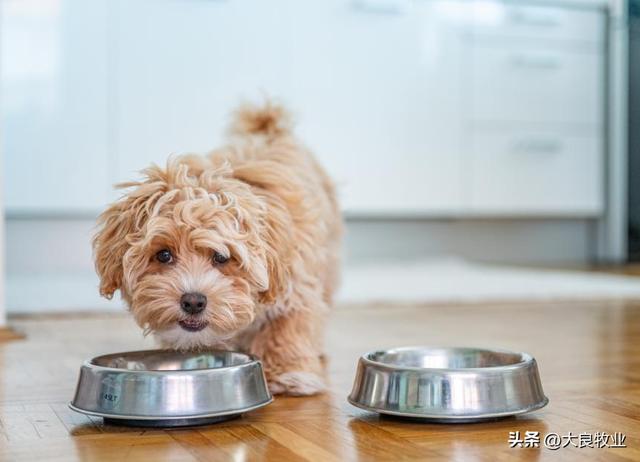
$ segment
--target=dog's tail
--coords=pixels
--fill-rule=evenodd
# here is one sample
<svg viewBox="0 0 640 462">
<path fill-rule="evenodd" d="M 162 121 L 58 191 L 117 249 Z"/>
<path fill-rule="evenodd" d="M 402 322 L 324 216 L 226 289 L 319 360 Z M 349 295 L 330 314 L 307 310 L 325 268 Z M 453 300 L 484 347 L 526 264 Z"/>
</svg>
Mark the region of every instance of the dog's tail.
<svg viewBox="0 0 640 462">
<path fill-rule="evenodd" d="M 267 101 L 261 105 L 247 104 L 242 105 L 234 112 L 232 123 L 230 127 L 230 133 L 238 135 L 263 135 L 269 138 L 274 138 L 290 134 L 292 130 L 292 125 L 291 116 L 283 106 Z"/>
</svg>

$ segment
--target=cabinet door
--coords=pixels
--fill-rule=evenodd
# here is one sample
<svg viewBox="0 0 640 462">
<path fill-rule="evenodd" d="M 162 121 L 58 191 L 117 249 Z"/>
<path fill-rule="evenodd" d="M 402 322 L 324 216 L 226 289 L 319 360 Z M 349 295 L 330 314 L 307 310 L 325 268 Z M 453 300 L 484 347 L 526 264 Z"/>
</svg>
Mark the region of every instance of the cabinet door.
<svg viewBox="0 0 640 462">
<path fill-rule="evenodd" d="M 0 2 L 2 19 L 1 53 L 2 145 L 6 168 L 4 178 L 6 205 L 8 210 L 23 213 L 62 211 L 66 212 L 97 211 L 106 202 L 109 181 L 107 125 L 107 61 L 106 0 L 85 1 L 81 0 L 6 0 Z"/>
<path fill-rule="evenodd" d="M 604 54 L 595 50 L 577 50 L 516 44 L 509 44 L 499 47 L 494 47 L 475 45 L 471 47 L 472 91 L 472 114 L 475 121 L 492 122 L 554 124 L 575 124 L 588 126 L 593 129 L 602 129 L 602 109 L 604 105 Z"/>
<path fill-rule="evenodd" d="M 292 50 L 293 73 L 292 100 L 301 110 L 301 130 L 305 140 L 314 150 L 336 180 L 344 208 L 352 214 L 427 214 L 456 211 L 461 206 L 461 164 L 459 143 L 462 117 L 461 83 L 462 67 L 461 38 L 456 21 L 459 17 L 451 14 L 450 2 L 413 2 L 397 0 L 329 0 L 320 2 L 292 2 L 293 33 Z"/>
<path fill-rule="evenodd" d="M 565 129 L 533 129 L 473 130 L 471 135 L 469 191 L 473 213 L 524 215 L 598 216 L 602 213 L 604 196 L 602 167 L 604 160 L 602 154 L 603 138 L 591 132 L 572 132 Z"/>
<path fill-rule="evenodd" d="M 539 43 L 545 41 L 561 41 L 582 46 L 589 44 L 603 44 L 605 37 L 606 19 L 605 10 L 597 7 L 591 8 L 573 8 L 557 4 L 561 2 L 550 2 L 535 4 L 526 2 L 474 0 L 470 4 L 472 11 L 472 30 L 473 38 L 484 40 L 494 38 L 496 43 L 516 41 L 523 39 L 533 39 Z"/>
<path fill-rule="evenodd" d="M 288 19 L 281 0 L 266 2 L 258 0 L 209 1 L 195 0 L 138 0 L 134 2 L 120 1 L 114 3 L 114 64 L 115 80 L 114 122 L 116 129 L 116 174 L 118 180 L 130 179 L 151 162 L 164 163 L 171 153 L 206 152 L 218 145 L 228 122 L 229 113 L 240 101 L 263 96 L 263 92 L 273 95 L 283 95 L 288 85 Z"/>
</svg>

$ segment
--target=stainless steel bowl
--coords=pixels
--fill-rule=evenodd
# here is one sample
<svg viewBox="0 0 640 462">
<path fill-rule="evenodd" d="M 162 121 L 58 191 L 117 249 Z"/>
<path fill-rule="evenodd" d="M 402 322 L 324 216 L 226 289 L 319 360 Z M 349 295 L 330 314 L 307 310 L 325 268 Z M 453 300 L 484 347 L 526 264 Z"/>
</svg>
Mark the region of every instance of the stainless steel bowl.
<svg viewBox="0 0 640 462">
<path fill-rule="evenodd" d="M 467 348 L 444 348 L 408 347 L 368 353 L 360 358 L 353 389 L 348 399 L 351 404 L 364 409 L 384 414 L 425 419 L 444 422 L 469 422 L 515 415 L 528 412 L 544 407 L 548 402 L 542 388 L 536 361 L 529 354 L 494 350 Z"/>
<path fill-rule="evenodd" d="M 141 426 L 174 426 L 204 424 L 224 420 L 269 404 L 273 400 L 267 387 L 261 363 L 251 356 L 237 352 L 215 351 L 184 353 L 167 350 L 150 350 L 110 354 L 93 358 L 82 365 L 74 399 L 69 405 L 71 409 L 86 414 L 103 417 L 107 423 Z"/>
</svg>

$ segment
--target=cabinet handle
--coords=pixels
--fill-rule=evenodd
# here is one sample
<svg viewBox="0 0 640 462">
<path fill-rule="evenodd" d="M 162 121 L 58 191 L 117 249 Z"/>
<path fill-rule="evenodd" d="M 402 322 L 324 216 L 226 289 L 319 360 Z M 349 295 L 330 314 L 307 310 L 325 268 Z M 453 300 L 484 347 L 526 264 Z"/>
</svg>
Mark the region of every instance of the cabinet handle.
<svg viewBox="0 0 640 462">
<path fill-rule="evenodd" d="M 528 138 L 514 141 L 511 148 L 511 152 L 518 153 L 550 154 L 559 153 L 563 147 L 562 141 L 558 139 L 548 138 Z"/>
<path fill-rule="evenodd" d="M 554 70 L 559 68 L 561 64 L 559 58 L 552 56 L 542 56 L 520 55 L 514 55 L 509 58 L 509 62 L 512 67 L 526 69 Z"/>
<path fill-rule="evenodd" d="M 528 26 L 548 28 L 554 28 L 559 26 L 560 22 L 557 17 L 551 14 L 537 14 L 515 9 L 509 16 L 510 21 L 515 25 L 524 26 Z"/>
<path fill-rule="evenodd" d="M 408 13 L 410 6 L 410 0 L 353 0 L 351 4 L 353 9 L 359 12 L 363 13 L 383 15 L 398 15 Z"/>
</svg>

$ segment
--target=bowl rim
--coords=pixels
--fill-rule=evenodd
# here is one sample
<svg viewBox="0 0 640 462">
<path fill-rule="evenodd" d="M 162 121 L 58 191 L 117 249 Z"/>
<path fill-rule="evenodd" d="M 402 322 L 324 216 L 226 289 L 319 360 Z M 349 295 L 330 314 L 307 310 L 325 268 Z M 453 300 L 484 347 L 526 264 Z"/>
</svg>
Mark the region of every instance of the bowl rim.
<svg viewBox="0 0 640 462">
<path fill-rule="evenodd" d="M 414 346 L 395 347 L 386 349 L 380 349 L 367 352 L 360 357 L 360 361 L 369 366 L 374 366 L 396 371 L 404 370 L 407 371 L 455 373 L 502 371 L 515 369 L 519 369 L 528 364 L 536 364 L 535 358 L 531 355 L 525 352 L 518 352 L 506 349 L 486 348 L 479 347 L 437 346 L 414 345 Z M 414 350 L 472 350 L 495 353 L 503 353 L 521 356 L 521 361 L 515 363 L 495 366 L 479 367 L 457 368 L 443 368 L 410 366 L 406 366 L 378 361 L 371 359 L 371 355 L 383 353 L 409 351 Z"/>
<path fill-rule="evenodd" d="M 99 355 L 83 361 L 82 366 L 94 371 L 115 372 L 120 373 L 165 375 L 190 373 L 191 374 L 203 374 L 232 369 L 237 369 L 247 367 L 256 364 L 262 365 L 261 361 L 254 355 L 234 350 L 226 350 L 216 349 L 197 351 L 201 353 L 232 353 L 241 355 L 246 357 L 247 361 L 240 364 L 211 368 L 187 369 L 180 369 L 160 370 L 156 369 L 146 370 L 137 370 L 113 367 L 103 366 L 93 363 L 93 361 L 99 358 L 116 355 L 137 354 L 166 352 L 179 353 L 183 353 L 179 351 L 168 349 L 152 349 L 148 350 L 138 350 L 110 353 Z"/>
</svg>

